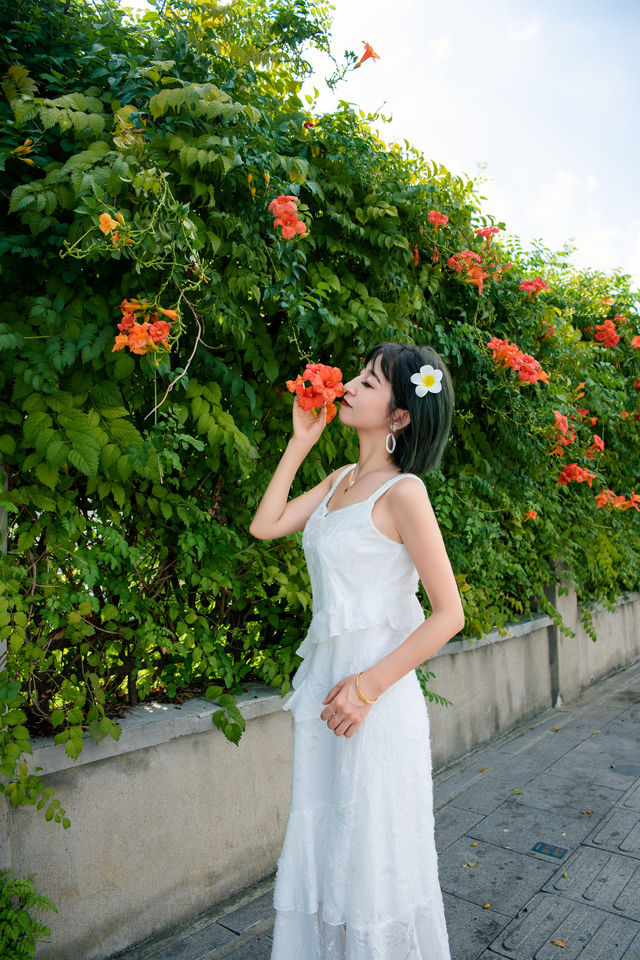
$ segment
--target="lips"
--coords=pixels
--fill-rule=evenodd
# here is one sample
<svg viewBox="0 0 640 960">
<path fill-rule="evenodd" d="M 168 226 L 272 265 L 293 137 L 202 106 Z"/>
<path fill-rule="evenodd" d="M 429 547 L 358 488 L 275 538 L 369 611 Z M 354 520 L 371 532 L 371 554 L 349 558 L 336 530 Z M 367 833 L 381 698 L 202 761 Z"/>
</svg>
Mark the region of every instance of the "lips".
<svg viewBox="0 0 640 960">
<path fill-rule="evenodd" d="M 350 407 L 350 405 L 347 400 L 343 397 L 341 402 L 341 406 L 345 406 Z"/>
</svg>

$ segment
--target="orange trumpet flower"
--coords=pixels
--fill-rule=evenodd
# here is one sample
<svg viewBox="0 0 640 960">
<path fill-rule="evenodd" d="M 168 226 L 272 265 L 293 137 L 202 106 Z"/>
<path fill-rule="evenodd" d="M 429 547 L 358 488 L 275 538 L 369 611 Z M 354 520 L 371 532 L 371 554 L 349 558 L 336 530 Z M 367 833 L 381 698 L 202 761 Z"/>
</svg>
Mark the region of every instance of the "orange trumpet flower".
<svg viewBox="0 0 640 960">
<path fill-rule="evenodd" d="M 365 47 L 365 51 L 359 61 L 355 65 L 354 69 L 358 68 L 364 61 L 370 58 L 375 59 L 380 59 L 380 56 L 376 53 L 368 42 L 362 41 Z"/>
</svg>

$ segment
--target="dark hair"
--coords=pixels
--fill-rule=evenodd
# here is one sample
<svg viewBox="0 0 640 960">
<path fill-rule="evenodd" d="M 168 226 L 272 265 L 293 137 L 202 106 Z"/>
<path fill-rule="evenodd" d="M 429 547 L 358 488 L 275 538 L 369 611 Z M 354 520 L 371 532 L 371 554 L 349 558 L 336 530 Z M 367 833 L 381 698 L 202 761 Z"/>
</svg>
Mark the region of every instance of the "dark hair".
<svg viewBox="0 0 640 960">
<path fill-rule="evenodd" d="M 391 385 L 391 399 L 388 412 L 390 418 L 397 409 L 407 409 L 410 415 L 410 423 L 404 428 L 395 431 L 396 444 L 392 459 L 402 472 L 424 475 L 438 467 L 450 435 L 454 403 L 454 389 L 448 368 L 432 347 L 388 342 L 381 342 L 372 348 L 366 357 L 366 363 L 373 363 L 380 354 L 382 373 Z M 417 396 L 411 377 L 426 363 L 442 371 L 442 388 L 438 393 L 429 392 L 423 397 Z"/>
</svg>

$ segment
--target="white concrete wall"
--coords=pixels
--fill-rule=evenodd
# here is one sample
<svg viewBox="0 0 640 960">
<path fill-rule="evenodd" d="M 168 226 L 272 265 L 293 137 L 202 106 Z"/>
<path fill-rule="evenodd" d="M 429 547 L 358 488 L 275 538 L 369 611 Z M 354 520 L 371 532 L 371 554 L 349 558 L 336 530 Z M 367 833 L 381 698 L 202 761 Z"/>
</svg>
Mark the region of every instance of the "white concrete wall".
<svg viewBox="0 0 640 960">
<path fill-rule="evenodd" d="M 289 804 L 293 724 L 280 696 L 262 685 L 253 685 L 239 702 L 248 724 L 238 747 L 232 744 L 211 724 L 212 704 L 193 700 L 182 705 L 140 705 L 123 718 L 121 740 L 93 743 L 89 738 L 75 763 L 47 738 L 36 743 L 30 767 L 39 766 L 72 821 L 66 832 L 30 807 L 14 810 L 0 796 L 0 865 L 9 865 L 16 875 L 35 873 L 37 890 L 52 898 L 60 911 L 45 918 L 52 931 L 51 943 L 38 945 L 37 960 L 101 960 L 190 918 L 274 870 L 284 834 Z M 612 613 L 599 608 L 593 617 L 600 638 L 596 644 L 579 628 L 575 596 L 561 597 L 564 621 L 579 634 L 573 639 L 563 636 L 548 617 L 513 626 L 503 635 L 493 633 L 476 642 L 456 641 L 447 645 L 428 664 L 436 674 L 432 689 L 454 701 L 454 707 L 429 706 L 434 770 L 445 766 L 496 735 L 558 702 L 570 700 L 596 679 L 640 658 L 640 594 L 634 594 Z"/>
<path fill-rule="evenodd" d="M 564 620 L 577 634 L 576 638 L 568 637 L 558 630 L 558 667 L 560 696 L 565 702 L 575 698 L 584 689 L 596 680 L 613 672 L 640 657 L 640 602 L 636 593 L 627 603 L 619 604 L 615 612 L 611 613 L 600 605 L 593 611 L 593 623 L 598 639 L 595 643 L 586 633 L 580 622 L 576 602 L 575 593 L 571 587 L 568 595 L 559 598 L 563 605 L 560 609 Z"/>
<path fill-rule="evenodd" d="M 247 728 L 237 747 L 212 725 L 213 704 L 191 700 L 180 708 L 169 705 L 138 706 L 122 721 L 123 731 L 119 741 L 88 742 L 76 764 L 48 739 L 37 745 L 30 766 L 39 766 L 72 822 L 66 831 L 29 807 L 15 810 L 5 803 L 11 867 L 16 875 L 37 874 L 37 891 L 51 897 L 60 912 L 46 915 L 45 922 L 51 929 L 51 943 L 38 946 L 37 959 L 76 960 L 106 957 L 203 911 L 272 871 L 280 851 L 288 811 L 290 784 L 291 721 L 278 694 L 263 689 L 243 696 Z"/>
<path fill-rule="evenodd" d="M 429 661 L 429 669 L 437 675 L 430 683 L 431 689 L 453 702 L 453 706 L 443 707 L 436 704 L 429 704 L 433 769 L 438 769 L 465 755 L 474 748 L 526 718 L 536 715 L 552 705 L 548 645 L 550 618 L 545 616 L 534 621 L 512 627 L 509 635 L 492 634 L 472 643 L 462 640 L 451 641 Z"/>
</svg>

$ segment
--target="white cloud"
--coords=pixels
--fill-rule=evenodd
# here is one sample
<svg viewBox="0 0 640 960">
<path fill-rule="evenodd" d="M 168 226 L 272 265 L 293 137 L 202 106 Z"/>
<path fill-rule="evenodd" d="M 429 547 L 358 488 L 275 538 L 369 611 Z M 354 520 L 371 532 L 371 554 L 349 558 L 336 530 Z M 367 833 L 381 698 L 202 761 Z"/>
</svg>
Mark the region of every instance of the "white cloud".
<svg viewBox="0 0 640 960">
<path fill-rule="evenodd" d="M 526 21 L 519 19 L 509 25 L 508 32 L 510 41 L 515 42 L 526 42 L 532 40 L 539 33 L 541 24 L 539 19 L 535 16 Z"/>
<path fill-rule="evenodd" d="M 624 273 L 631 273 L 635 286 L 640 288 L 640 219 L 634 219 L 627 225 L 605 223 L 604 219 L 599 223 L 591 223 L 582 228 L 576 238 L 578 248 L 573 259 L 579 265 L 608 272 L 620 269 Z"/>
<path fill-rule="evenodd" d="M 451 40 L 449 35 L 445 34 L 429 41 L 429 46 L 431 57 L 436 63 L 441 63 L 447 60 L 451 53 Z"/>
<path fill-rule="evenodd" d="M 563 170 L 558 170 L 553 175 L 550 181 L 543 182 L 539 188 L 532 207 L 535 212 L 535 219 L 542 224 L 555 220 L 568 212 L 573 205 L 580 185 L 578 177 L 573 173 Z"/>
</svg>

